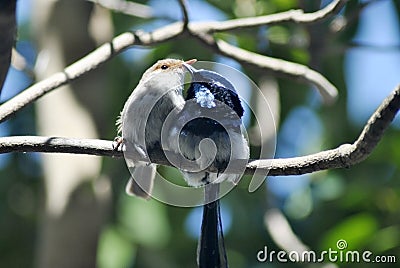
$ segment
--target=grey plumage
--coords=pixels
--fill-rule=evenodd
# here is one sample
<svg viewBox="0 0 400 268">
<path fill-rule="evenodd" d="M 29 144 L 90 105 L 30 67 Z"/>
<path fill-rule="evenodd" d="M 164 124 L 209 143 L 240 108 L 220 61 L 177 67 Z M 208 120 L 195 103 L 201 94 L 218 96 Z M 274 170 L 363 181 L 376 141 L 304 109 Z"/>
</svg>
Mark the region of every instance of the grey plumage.
<svg viewBox="0 0 400 268">
<path fill-rule="evenodd" d="M 185 70 L 183 66 L 184 61 L 173 59 L 165 59 L 157 62 L 144 73 L 139 83 L 130 96 L 125 105 L 117 122 L 118 128 L 122 135 L 122 139 L 125 149 L 125 156 L 127 164 L 132 176 L 128 183 L 126 190 L 128 194 L 148 198 L 151 194 L 154 179 L 156 172 L 156 165 L 143 161 L 143 158 L 149 158 L 149 154 L 152 150 L 161 149 L 161 130 L 166 117 L 176 107 L 182 106 L 184 102 L 182 94 L 184 75 Z"/>
</svg>

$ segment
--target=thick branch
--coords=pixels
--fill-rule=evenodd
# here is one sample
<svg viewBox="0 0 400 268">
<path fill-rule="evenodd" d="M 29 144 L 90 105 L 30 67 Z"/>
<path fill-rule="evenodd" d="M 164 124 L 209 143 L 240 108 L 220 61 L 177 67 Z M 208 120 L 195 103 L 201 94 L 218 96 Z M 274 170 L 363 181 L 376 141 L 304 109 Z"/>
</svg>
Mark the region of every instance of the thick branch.
<svg viewBox="0 0 400 268">
<path fill-rule="evenodd" d="M 30 136 L 12 136 L 10 137 L 0 137 L 0 153 L 22 152 L 62 153 L 96 155 L 101 156 L 122 157 L 123 153 L 120 151 L 113 150 L 112 141 L 92 139 L 78 139 L 70 138 L 52 137 Z"/>
<path fill-rule="evenodd" d="M 383 102 L 370 118 L 359 137 L 353 144 L 344 144 L 334 149 L 320 152 L 315 154 L 299 157 L 279 159 L 269 159 L 251 160 L 247 165 L 245 174 L 251 174 L 257 170 L 262 173 L 277 176 L 305 174 L 328 169 L 349 167 L 362 161 L 369 155 L 376 146 L 382 137 L 385 131 L 393 120 L 400 107 L 400 84 Z M 41 152 L 87 154 L 92 155 L 103 156 L 122 157 L 123 153 L 112 148 L 113 141 L 86 139 L 74 139 L 50 137 L 34 137 L 36 136 L 24 137 L 6 137 L 0 138 L 0 153 L 19 152 Z M 159 158 L 153 158 L 152 162 L 163 165 L 172 165 L 160 154 Z M 212 166 L 209 170 L 214 172 L 216 171 Z M 230 172 L 236 172 L 233 168 Z M 242 166 L 233 164 L 233 166 Z"/>
<path fill-rule="evenodd" d="M 334 149 L 321 152 L 307 156 L 283 159 L 263 160 L 255 160 L 248 163 L 247 168 L 247 172 L 260 168 L 263 170 L 270 170 L 269 175 L 296 175 L 310 173 L 322 170 L 337 168 L 349 167 L 362 161 L 368 157 L 381 139 L 385 131 L 393 120 L 395 116 L 400 108 L 400 85 L 398 85 L 391 95 L 387 97 L 369 119 L 363 130 L 357 140 L 352 144 L 344 144 Z"/>
</svg>

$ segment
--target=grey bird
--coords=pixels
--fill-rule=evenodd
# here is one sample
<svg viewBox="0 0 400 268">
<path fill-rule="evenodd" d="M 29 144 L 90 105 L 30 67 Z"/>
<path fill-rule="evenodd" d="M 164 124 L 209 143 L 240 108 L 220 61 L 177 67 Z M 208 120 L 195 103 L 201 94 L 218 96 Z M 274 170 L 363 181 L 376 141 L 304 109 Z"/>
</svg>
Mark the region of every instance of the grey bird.
<svg viewBox="0 0 400 268">
<path fill-rule="evenodd" d="M 126 192 L 130 195 L 139 196 L 145 198 L 150 198 L 156 171 L 156 164 L 152 164 L 147 161 L 151 157 L 150 153 L 154 151 L 162 151 L 161 144 L 161 132 L 165 119 L 173 109 L 184 105 L 184 100 L 182 94 L 184 82 L 185 68 L 197 60 L 193 60 L 185 61 L 174 59 L 164 59 L 158 61 L 145 72 L 140 81 L 126 102 L 120 116 L 117 121 L 118 133 L 121 134 L 121 142 L 125 151 L 125 159 L 132 176 L 129 181 L 126 187 Z"/>
</svg>

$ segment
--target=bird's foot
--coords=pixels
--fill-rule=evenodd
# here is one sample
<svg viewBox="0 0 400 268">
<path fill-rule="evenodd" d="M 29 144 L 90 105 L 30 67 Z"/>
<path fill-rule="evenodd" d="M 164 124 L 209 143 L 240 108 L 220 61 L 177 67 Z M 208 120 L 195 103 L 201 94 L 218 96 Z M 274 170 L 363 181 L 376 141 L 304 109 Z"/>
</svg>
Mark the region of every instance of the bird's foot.
<svg viewBox="0 0 400 268">
<path fill-rule="evenodd" d="M 123 151 L 124 149 L 124 139 L 120 136 L 116 136 L 118 137 L 115 137 L 112 144 L 113 150 L 119 151 L 119 150 Z"/>
</svg>

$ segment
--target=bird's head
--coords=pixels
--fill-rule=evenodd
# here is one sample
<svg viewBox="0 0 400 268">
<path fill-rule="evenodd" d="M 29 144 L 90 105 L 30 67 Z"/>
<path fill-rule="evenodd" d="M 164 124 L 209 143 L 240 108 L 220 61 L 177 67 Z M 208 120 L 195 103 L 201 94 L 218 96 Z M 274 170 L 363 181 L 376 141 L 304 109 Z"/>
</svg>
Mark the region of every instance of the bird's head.
<svg viewBox="0 0 400 268">
<path fill-rule="evenodd" d="M 175 59 L 164 59 L 158 61 L 145 72 L 142 77 L 141 82 L 142 83 L 149 87 L 147 88 L 157 89 L 161 91 L 166 91 L 175 88 L 183 86 L 184 80 L 185 66 L 189 66 L 197 61 L 194 59 L 186 61 Z"/>
</svg>

